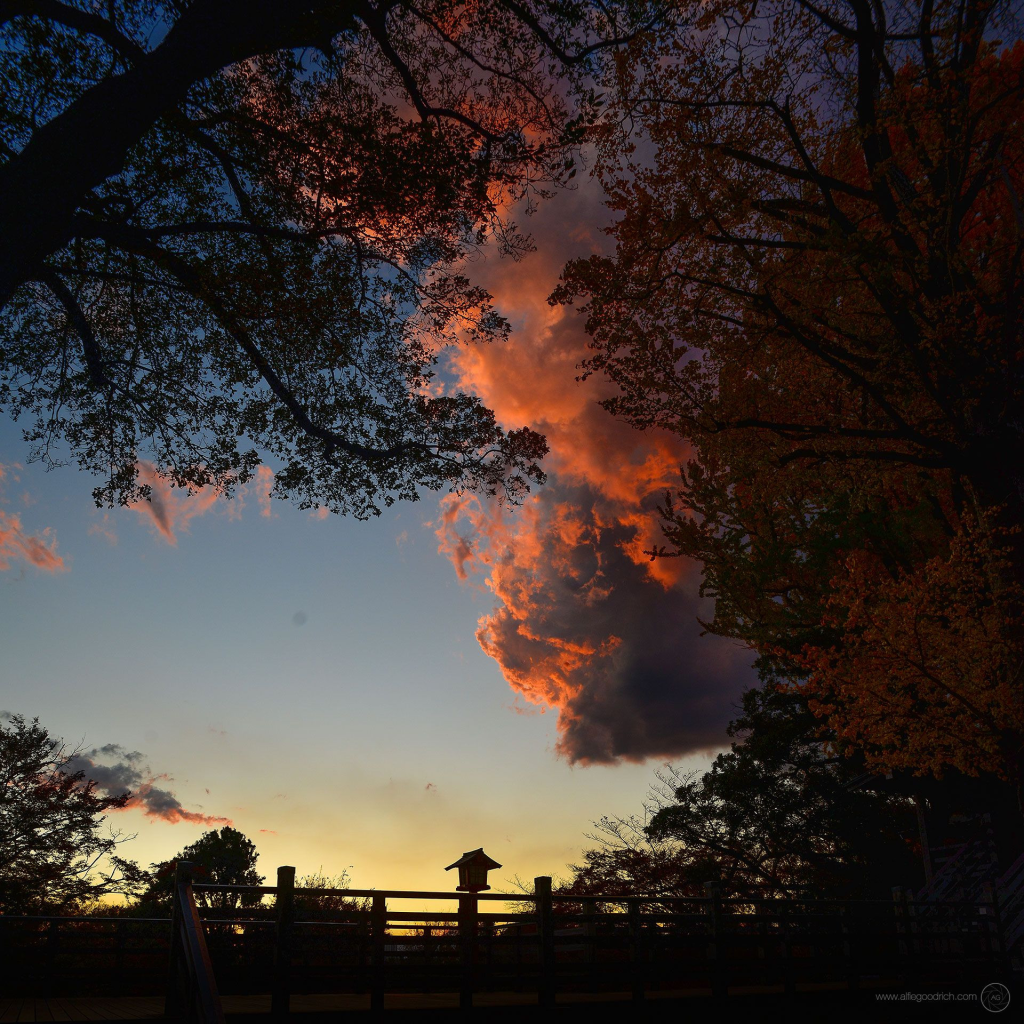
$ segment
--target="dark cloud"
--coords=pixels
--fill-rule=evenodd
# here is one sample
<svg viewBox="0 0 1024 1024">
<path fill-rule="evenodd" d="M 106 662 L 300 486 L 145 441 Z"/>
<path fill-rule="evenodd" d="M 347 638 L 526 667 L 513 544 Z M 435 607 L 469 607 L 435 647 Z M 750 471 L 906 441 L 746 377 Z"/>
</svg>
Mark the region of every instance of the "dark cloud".
<svg viewBox="0 0 1024 1024">
<path fill-rule="evenodd" d="M 721 747 L 728 741 L 725 732 L 743 690 L 754 683 L 750 652 L 718 637 L 704 636 L 697 617 L 712 611 L 697 595 L 697 568 L 677 562 L 675 578 L 655 578 L 634 555 L 639 526 L 616 518 L 601 497 L 585 486 L 570 487 L 556 483 L 545 488 L 535 503 L 533 516 L 524 524 L 530 543 L 519 546 L 512 535 L 504 552 L 491 550 L 490 585 L 501 603 L 481 623 L 478 636 L 484 650 L 498 661 L 510 685 L 531 702 L 555 709 L 559 716 L 559 752 L 572 762 L 599 763 L 685 755 Z"/>
<path fill-rule="evenodd" d="M 130 751 L 118 744 L 108 744 L 88 751 L 78 753 L 68 761 L 68 772 L 83 772 L 87 778 L 96 782 L 98 792 L 105 796 L 119 796 L 128 790 L 133 794 L 125 808 L 138 807 L 147 815 L 172 823 L 183 821 L 200 824 L 215 825 L 231 824 L 230 819 L 187 810 L 170 790 L 156 784 L 169 782 L 168 775 L 154 775 L 144 763 L 144 756 L 138 751 Z"/>
</svg>

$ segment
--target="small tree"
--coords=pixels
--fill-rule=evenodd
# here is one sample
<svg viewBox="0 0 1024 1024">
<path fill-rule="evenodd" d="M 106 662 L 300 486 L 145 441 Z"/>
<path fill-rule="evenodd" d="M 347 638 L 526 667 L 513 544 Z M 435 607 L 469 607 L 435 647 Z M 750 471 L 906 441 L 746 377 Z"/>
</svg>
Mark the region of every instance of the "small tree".
<svg viewBox="0 0 1024 1024">
<path fill-rule="evenodd" d="M 144 875 L 137 865 L 114 854 L 120 844 L 132 838 L 112 829 L 102 835 L 106 811 L 124 807 L 132 795 L 129 791 L 116 796 L 99 796 L 95 781 L 69 767 L 80 751 L 69 749 L 62 739 L 52 737 L 36 718 L 29 722 L 21 715 L 10 715 L 6 725 L 0 722 L 0 913 L 67 912 L 109 893 L 131 894 L 140 889 Z"/>
<path fill-rule="evenodd" d="M 296 894 L 295 907 L 297 912 L 301 912 L 303 919 L 340 921 L 355 920 L 358 912 L 370 910 L 370 902 L 369 898 L 359 899 L 341 895 L 335 890 L 345 890 L 351 887 L 351 879 L 346 869 L 336 876 L 325 876 L 321 867 L 317 872 L 299 877 L 296 882 L 297 889 L 304 890 Z"/>
<path fill-rule="evenodd" d="M 193 865 L 193 878 L 195 882 L 212 884 L 260 886 L 266 879 L 256 871 L 257 852 L 254 843 L 238 830 L 228 826 L 208 831 L 195 842 L 183 849 L 175 858 L 153 865 L 150 885 L 140 902 L 162 907 L 170 903 L 176 861 L 187 861 Z M 196 893 L 197 902 L 206 908 L 229 909 L 258 906 L 262 900 L 262 894 L 208 893 L 200 891 Z"/>
</svg>

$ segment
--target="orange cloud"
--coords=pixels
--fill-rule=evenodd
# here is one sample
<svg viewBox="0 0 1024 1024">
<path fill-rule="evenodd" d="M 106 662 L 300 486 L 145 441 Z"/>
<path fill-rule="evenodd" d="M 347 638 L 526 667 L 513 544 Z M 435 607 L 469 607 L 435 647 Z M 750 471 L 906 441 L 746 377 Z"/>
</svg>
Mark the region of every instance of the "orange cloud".
<svg viewBox="0 0 1024 1024">
<path fill-rule="evenodd" d="M 43 571 L 50 572 L 66 571 L 67 567 L 62 557 L 56 553 L 57 541 L 52 529 L 46 527 L 37 534 L 30 534 L 26 532 L 18 515 L 8 513 L 0 508 L 0 571 L 7 571 L 17 561 L 25 562 Z M 0 464 L 0 486 L 9 475 L 17 481 L 18 477 L 11 474 L 11 468 Z"/>
<path fill-rule="evenodd" d="M 593 191 L 585 188 L 541 210 L 533 227 L 538 251 L 515 266 L 490 261 L 478 276 L 515 328 L 509 344 L 460 348 L 452 365 L 460 386 L 479 395 L 506 427 L 528 425 L 546 434 L 552 449 L 546 463 L 550 481 L 514 513 L 467 495 L 445 497 L 435 524 L 439 547 L 462 580 L 482 580 L 495 596 L 495 608 L 480 620 L 476 636 L 484 651 L 498 662 L 510 687 L 530 704 L 558 711 L 559 752 L 571 761 L 607 762 L 679 755 L 723 745 L 738 693 L 751 682 L 748 653 L 716 637 L 703 637 L 698 617 L 712 613 L 698 597 L 699 567 L 685 559 L 652 559 L 645 553 L 663 541 L 656 507 L 678 482 L 679 465 L 688 457 L 685 445 L 665 431 L 638 432 L 610 416 L 598 403 L 613 394 L 608 383 L 595 377 L 578 383 L 579 365 L 587 356 L 587 338 L 574 312 L 546 302 L 566 258 L 598 250 L 592 232 L 573 225 L 602 223 L 608 216 Z"/>
</svg>

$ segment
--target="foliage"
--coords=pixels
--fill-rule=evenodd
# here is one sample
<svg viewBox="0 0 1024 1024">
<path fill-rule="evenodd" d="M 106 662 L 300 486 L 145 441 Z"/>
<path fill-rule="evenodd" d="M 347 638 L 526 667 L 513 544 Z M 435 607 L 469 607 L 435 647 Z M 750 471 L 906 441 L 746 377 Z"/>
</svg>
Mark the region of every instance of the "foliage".
<svg viewBox="0 0 1024 1024">
<path fill-rule="evenodd" d="M 609 374 L 622 391 L 606 405 L 638 426 L 673 430 L 692 444 L 680 491 L 664 508 L 668 546 L 657 553 L 692 555 L 704 564 L 704 592 L 717 601 L 709 630 L 750 643 L 768 669 L 799 685 L 844 740 L 869 750 L 872 764 L 939 774 L 952 766 L 1022 779 L 1024 716 L 1022 705 L 1024 542 L 1017 528 L 1024 518 L 1024 354 L 1021 332 L 1024 47 L 1017 0 L 884 4 L 785 0 L 772 5 L 720 0 L 682 5 L 683 31 L 640 38 L 616 63 L 612 109 L 600 129 L 601 173 L 616 220 L 616 255 L 572 264 L 556 299 L 584 299 L 594 349 L 587 371 Z"/>
<path fill-rule="evenodd" d="M 68 450 L 81 466 L 103 476 L 97 503 L 125 503 L 149 495 L 138 482 L 138 459 L 148 457 L 179 486 L 230 488 L 247 480 L 267 455 L 279 464 L 276 493 L 364 518 L 397 498 L 416 499 L 418 488 L 478 487 L 514 500 L 538 480 L 546 442 L 527 428 L 505 432 L 488 409 L 437 374 L 447 345 L 504 338 L 508 326 L 458 268 L 474 248 L 493 236 L 513 255 L 529 244 L 502 212 L 572 175 L 573 151 L 598 102 L 584 83 L 600 52 L 652 20 L 651 9 L 633 0 L 603 4 L 508 0 L 407 2 L 228 0 L 26 3 L 0 9 L 0 311 L 0 404 L 25 420 L 34 457 L 54 466 Z"/>
<path fill-rule="evenodd" d="M 356 913 L 370 910 L 370 902 L 368 898 L 359 899 L 342 895 L 333 890 L 348 890 L 351 886 L 351 879 L 346 869 L 336 876 L 325 876 L 321 868 L 318 872 L 296 878 L 296 890 L 305 890 L 295 894 L 295 909 L 297 917 L 302 920 L 326 920 L 337 921 L 354 920 Z"/>
<path fill-rule="evenodd" d="M 255 870 L 258 856 L 254 843 L 238 830 L 228 826 L 205 832 L 198 840 L 187 846 L 174 859 L 153 865 L 150 886 L 140 899 L 141 905 L 166 909 L 170 905 L 177 861 L 187 861 L 193 865 L 192 876 L 195 883 L 231 885 L 261 886 L 266 878 Z M 208 893 L 200 890 L 196 892 L 197 905 L 208 908 L 225 909 L 257 907 L 262 901 L 262 894 L 242 894 L 223 892 Z"/>
<path fill-rule="evenodd" d="M 804 889 L 841 896 L 887 897 L 893 884 L 920 885 L 920 843 L 912 800 L 887 788 L 884 780 L 865 771 L 863 759 L 843 757 L 819 737 L 818 723 L 802 695 L 770 684 L 744 694 L 742 716 L 730 725 L 729 735 L 743 737 L 729 752 L 718 755 L 709 772 L 683 780 L 674 792 L 675 803 L 661 808 L 647 826 L 648 835 L 660 841 L 675 840 L 692 855 L 702 855 L 716 871 L 710 878 L 723 881 L 734 891 L 783 893 Z"/>
<path fill-rule="evenodd" d="M 672 793 L 681 780 L 678 770 L 667 768 L 658 777 L 642 815 L 625 818 L 605 817 L 595 823 L 596 831 L 587 837 L 598 844 L 582 851 L 582 863 L 569 864 L 570 878 L 561 881 L 555 889 L 556 897 L 597 895 L 614 896 L 648 895 L 654 897 L 701 897 L 705 895 L 704 883 L 717 877 L 717 863 L 708 860 L 703 851 L 695 851 L 671 840 L 664 840 L 648 832 L 648 827 L 660 809 L 671 804 Z M 607 908 L 598 903 L 595 909 L 622 909 L 614 904 Z"/>
<path fill-rule="evenodd" d="M 706 882 L 722 882 L 728 891 L 740 895 L 783 895 L 808 890 L 835 897 L 887 897 L 893 884 L 918 886 L 923 882 L 917 821 L 913 801 L 901 792 L 904 787 L 865 772 L 862 759 L 843 757 L 818 737 L 819 723 L 800 694 L 769 684 L 744 694 L 742 715 L 729 725 L 729 734 L 738 740 L 701 775 L 670 768 L 660 773 L 640 817 L 601 819 L 593 836 L 599 845 L 585 851 L 582 864 L 570 865 L 572 878 L 558 887 L 559 895 L 596 894 L 704 897 Z"/>
<path fill-rule="evenodd" d="M 106 812 L 124 807 L 132 793 L 103 798 L 96 791 L 96 782 L 87 778 L 83 771 L 70 770 L 79 751 L 69 749 L 61 739 L 52 737 L 36 718 L 30 722 L 20 715 L 11 715 L 0 721 L 0 913 L 70 913 L 108 893 L 134 894 L 141 887 L 144 874 L 137 865 L 115 854 L 120 845 L 132 838 L 113 830 L 103 833 Z"/>
</svg>

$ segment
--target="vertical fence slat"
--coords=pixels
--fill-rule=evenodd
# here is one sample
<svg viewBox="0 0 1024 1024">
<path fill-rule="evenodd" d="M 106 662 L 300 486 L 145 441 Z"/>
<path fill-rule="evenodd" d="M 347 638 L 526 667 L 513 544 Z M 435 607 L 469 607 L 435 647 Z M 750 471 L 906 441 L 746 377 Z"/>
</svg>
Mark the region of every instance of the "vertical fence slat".
<svg viewBox="0 0 1024 1024">
<path fill-rule="evenodd" d="M 271 1003 L 271 1015 L 276 1022 L 288 1019 L 290 1009 L 292 948 L 295 911 L 295 866 L 279 866 L 277 873 L 277 891 L 275 905 L 274 979 Z"/>
<path fill-rule="evenodd" d="M 644 1002 L 645 996 L 645 976 L 642 907 L 639 901 L 632 901 L 628 908 L 630 939 L 631 980 L 631 995 L 634 1003 Z"/>
<path fill-rule="evenodd" d="M 171 909 L 171 933 L 167 982 L 165 1001 L 165 1017 L 179 1017 L 184 1015 L 185 1001 L 182 996 L 179 978 L 181 967 L 181 959 L 184 953 L 181 934 L 182 926 L 181 912 L 177 896 L 179 885 L 192 880 L 192 863 L 185 861 L 177 861 L 175 867 L 175 873 L 173 883 Z"/>
<path fill-rule="evenodd" d="M 459 997 L 460 1009 L 467 1010 L 472 1009 L 475 977 L 475 959 L 477 939 L 477 923 L 478 901 L 475 894 L 466 893 L 459 896 L 458 924 L 460 948 L 460 993 Z"/>
<path fill-rule="evenodd" d="M 726 997 L 728 990 L 723 966 L 722 945 L 722 908 L 721 885 L 716 882 L 706 882 L 705 886 L 706 898 L 705 908 L 708 916 L 708 934 L 707 955 L 712 993 L 715 998 Z"/>
<path fill-rule="evenodd" d="M 556 965 L 554 943 L 554 928 L 552 898 L 552 880 L 550 876 L 539 876 L 534 879 L 535 887 L 536 908 L 538 919 L 538 935 L 540 946 L 540 967 L 539 1006 L 552 1008 L 555 1004 L 555 971 Z"/>
<path fill-rule="evenodd" d="M 387 908 L 385 894 L 375 893 L 372 898 L 371 913 L 371 939 L 372 943 L 371 980 L 371 1010 L 375 1012 L 384 1011 L 385 972 L 385 939 L 387 927 Z"/>
</svg>

